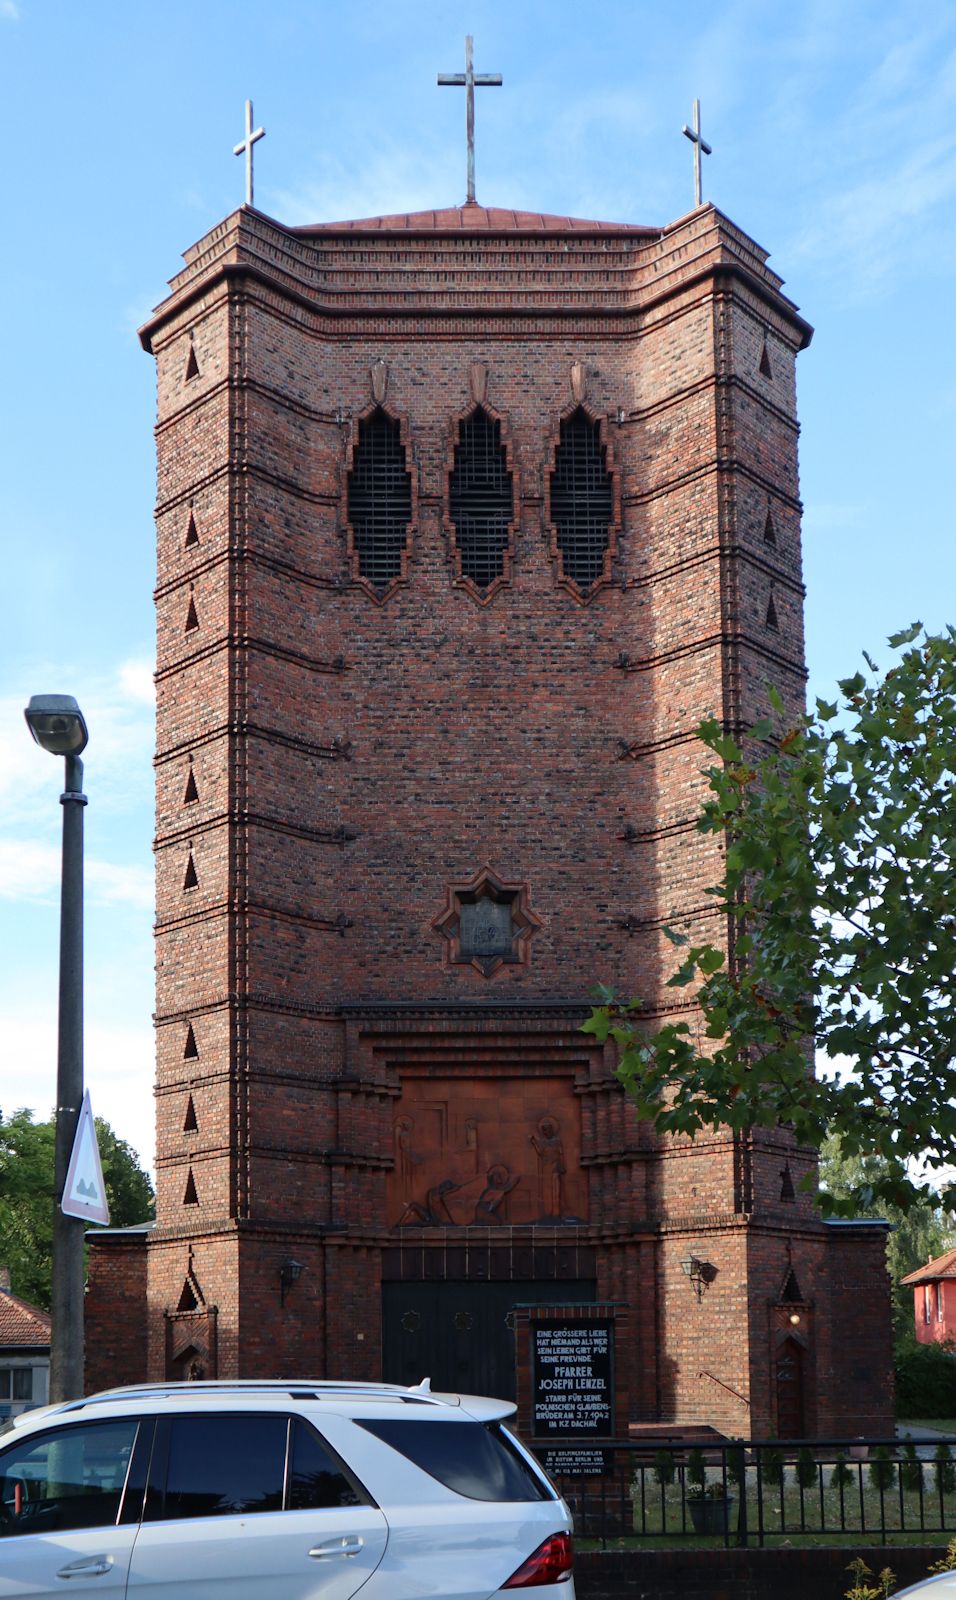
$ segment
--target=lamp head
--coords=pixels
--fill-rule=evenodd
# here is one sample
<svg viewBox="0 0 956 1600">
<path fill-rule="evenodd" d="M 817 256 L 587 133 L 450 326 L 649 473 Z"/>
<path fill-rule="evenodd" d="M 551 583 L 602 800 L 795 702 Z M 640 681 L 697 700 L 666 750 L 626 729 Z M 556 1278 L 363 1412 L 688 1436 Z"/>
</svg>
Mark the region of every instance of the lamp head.
<svg viewBox="0 0 956 1600">
<path fill-rule="evenodd" d="M 88 741 L 88 733 L 84 718 L 75 698 L 67 695 L 34 695 L 24 713 L 27 724 L 35 741 L 44 749 L 56 755 L 77 756 L 84 750 Z"/>
</svg>

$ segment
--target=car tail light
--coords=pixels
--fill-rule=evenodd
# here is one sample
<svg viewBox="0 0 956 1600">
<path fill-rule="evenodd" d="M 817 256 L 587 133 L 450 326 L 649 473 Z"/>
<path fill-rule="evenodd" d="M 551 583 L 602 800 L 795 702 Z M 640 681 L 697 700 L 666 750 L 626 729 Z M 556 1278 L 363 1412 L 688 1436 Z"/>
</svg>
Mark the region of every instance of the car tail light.
<svg viewBox="0 0 956 1600">
<path fill-rule="evenodd" d="M 573 1556 L 571 1535 L 561 1531 L 548 1537 L 502 1586 L 505 1590 L 535 1587 L 562 1581 L 571 1578 Z"/>
</svg>

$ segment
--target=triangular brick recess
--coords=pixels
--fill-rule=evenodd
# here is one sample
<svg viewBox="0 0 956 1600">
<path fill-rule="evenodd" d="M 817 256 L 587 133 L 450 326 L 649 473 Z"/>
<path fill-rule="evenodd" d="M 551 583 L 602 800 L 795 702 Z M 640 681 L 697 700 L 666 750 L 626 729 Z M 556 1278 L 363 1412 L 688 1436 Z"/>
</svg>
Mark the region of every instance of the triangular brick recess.
<svg viewBox="0 0 956 1600">
<path fill-rule="evenodd" d="M 198 886 L 198 876 L 196 870 L 193 856 L 190 850 L 185 873 L 183 885 L 184 890 L 189 890 Z"/>
<path fill-rule="evenodd" d="M 199 1053 L 194 1031 L 192 1024 L 190 1023 L 187 1028 L 187 1032 L 183 1054 L 183 1059 L 198 1059 Z"/>
<path fill-rule="evenodd" d="M 759 370 L 762 375 L 768 378 L 772 377 L 772 369 L 769 356 L 766 338 L 764 340 L 759 366 Z"/>
<path fill-rule="evenodd" d="M 183 1205 L 199 1205 L 198 1194 L 192 1170 L 190 1167 L 188 1174 L 183 1200 Z"/>
<path fill-rule="evenodd" d="M 183 1132 L 193 1132 L 198 1130 L 198 1124 L 192 1095 L 190 1093 L 184 1119 L 183 1128 Z"/>
<path fill-rule="evenodd" d="M 188 804 L 197 802 L 199 798 L 198 789 L 193 768 L 190 766 L 188 773 L 183 800 L 183 804 Z"/>
<path fill-rule="evenodd" d="M 780 1173 L 781 1182 L 780 1199 L 783 1202 L 793 1202 L 795 1199 L 795 1192 L 789 1162 L 786 1162 L 784 1167 Z"/>
<path fill-rule="evenodd" d="M 190 341 L 189 353 L 186 366 L 185 375 L 185 380 L 187 381 L 199 376 L 200 372 L 194 346 Z"/>
<path fill-rule="evenodd" d="M 764 542 L 769 545 L 776 546 L 776 532 L 771 510 L 768 506 L 764 530 Z"/>
<path fill-rule="evenodd" d="M 771 594 L 768 603 L 765 621 L 765 625 L 769 628 L 776 630 L 778 629 L 778 620 L 774 601 L 772 593 Z"/>
<path fill-rule="evenodd" d="M 197 1309 L 199 1302 L 188 1276 L 184 1281 L 183 1287 L 176 1310 L 180 1313 L 192 1311 Z"/>
<path fill-rule="evenodd" d="M 191 593 L 190 597 L 184 631 L 191 631 L 199 628 L 199 623 L 194 598 Z"/>
<path fill-rule="evenodd" d="M 791 1267 L 785 1282 L 780 1297 L 781 1303 L 803 1303 L 803 1297 L 795 1273 Z"/>
<path fill-rule="evenodd" d="M 190 508 L 189 515 L 184 542 L 186 548 L 200 543 L 194 512 L 191 506 Z"/>
</svg>

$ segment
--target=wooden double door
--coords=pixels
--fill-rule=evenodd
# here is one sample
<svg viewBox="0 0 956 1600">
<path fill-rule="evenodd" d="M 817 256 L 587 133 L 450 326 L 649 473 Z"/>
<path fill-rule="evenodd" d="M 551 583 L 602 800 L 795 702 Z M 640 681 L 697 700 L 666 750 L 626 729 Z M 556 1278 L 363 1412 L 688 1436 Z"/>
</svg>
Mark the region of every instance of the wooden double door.
<svg viewBox="0 0 956 1600">
<path fill-rule="evenodd" d="M 469 1281 L 383 1283 L 383 1380 L 411 1386 L 427 1376 L 435 1390 L 489 1395 L 512 1400 L 516 1398 L 514 1308 L 520 1305 L 593 1303 L 597 1294 L 594 1280 L 536 1281 Z"/>
</svg>

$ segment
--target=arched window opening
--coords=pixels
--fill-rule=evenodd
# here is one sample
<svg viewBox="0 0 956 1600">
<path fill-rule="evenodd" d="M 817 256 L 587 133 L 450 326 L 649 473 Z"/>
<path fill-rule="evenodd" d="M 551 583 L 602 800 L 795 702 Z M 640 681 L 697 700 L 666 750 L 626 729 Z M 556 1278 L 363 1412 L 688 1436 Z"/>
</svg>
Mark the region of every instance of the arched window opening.
<svg viewBox="0 0 956 1600">
<path fill-rule="evenodd" d="M 504 573 L 504 563 L 509 540 L 509 526 L 513 518 L 512 479 L 501 438 L 500 425 L 480 407 L 459 424 L 459 434 L 450 482 L 450 507 L 462 573 L 484 592 Z"/>
<path fill-rule="evenodd" d="M 601 444 L 599 423 L 593 422 L 580 407 L 569 417 L 562 420 L 550 492 L 551 520 L 555 529 L 563 574 L 585 592 L 603 577 L 613 515 L 612 480 L 606 465 L 606 448 Z"/>
<path fill-rule="evenodd" d="M 401 576 L 402 559 L 406 552 L 412 511 L 411 480 L 401 439 L 400 425 L 380 408 L 359 423 L 358 442 L 348 480 L 348 512 L 360 574 L 381 595 L 391 582 Z"/>
</svg>

